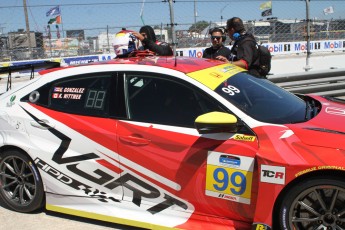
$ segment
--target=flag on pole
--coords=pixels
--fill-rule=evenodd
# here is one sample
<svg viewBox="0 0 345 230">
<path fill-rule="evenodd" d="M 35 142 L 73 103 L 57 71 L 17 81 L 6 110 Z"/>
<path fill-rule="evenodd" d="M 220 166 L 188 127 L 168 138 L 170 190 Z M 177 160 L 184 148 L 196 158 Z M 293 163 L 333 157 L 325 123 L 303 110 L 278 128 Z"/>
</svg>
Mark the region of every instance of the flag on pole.
<svg viewBox="0 0 345 230">
<path fill-rule="evenodd" d="M 272 2 L 270 1 L 266 2 L 265 2 L 261 4 L 260 5 L 260 10 L 265 10 L 273 8 L 272 7 Z"/>
<path fill-rule="evenodd" d="M 49 16 L 59 15 L 61 14 L 59 6 L 55 6 L 57 7 L 54 7 L 50 9 L 46 12 L 46 16 L 48 17 Z"/>
<path fill-rule="evenodd" d="M 57 36 L 58 39 L 60 39 L 60 34 L 59 27 L 56 23 Z"/>
<path fill-rule="evenodd" d="M 325 15 L 331 14 L 334 13 L 334 10 L 332 6 L 328 6 L 330 7 L 325 8 L 323 11 Z"/>
<path fill-rule="evenodd" d="M 272 9 L 268 9 L 264 11 L 261 13 L 261 16 L 264 17 L 272 15 Z"/>
<path fill-rule="evenodd" d="M 263 17 L 272 15 L 272 1 L 269 1 L 265 2 L 261 4 L 260 5 L 260 10 L 262 11 L 261 16 Z"/>
<path fill-rule="evenodd" d="M 51 38 L 51 36 L 50 25 L 47 25 L 48 37 L 50 40 Z"/>
<path fill-rule="evenodd" d="M 61 24 L 61 16 L 60 15 L 54 18 L 51 18 L 48 22 L 48 24 Z"/>
</svg>

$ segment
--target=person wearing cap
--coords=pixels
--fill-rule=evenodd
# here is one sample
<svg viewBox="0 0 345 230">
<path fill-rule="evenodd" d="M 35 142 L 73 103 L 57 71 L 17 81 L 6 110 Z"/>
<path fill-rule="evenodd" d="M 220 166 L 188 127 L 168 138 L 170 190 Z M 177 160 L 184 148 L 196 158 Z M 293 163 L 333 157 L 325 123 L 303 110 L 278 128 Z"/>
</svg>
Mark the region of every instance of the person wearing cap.
<svg viewBox="0 0 345 230">
<path fill-rule="evenodd" d="M 149 50 L 155 53 L 156 55 L 161 56 L 172 56 L 173 54 L 172 48 L 171 48 L 169 44 L 165 42 L 161 42 L 156 39 L 156 36 L 154 31 L 152 27 L 150 26 L 144 26 L 140 28 L 139 32 L 133 32 L 133 35 L 137 37 L 141 42 L 144 50 Z"/>
</svg>

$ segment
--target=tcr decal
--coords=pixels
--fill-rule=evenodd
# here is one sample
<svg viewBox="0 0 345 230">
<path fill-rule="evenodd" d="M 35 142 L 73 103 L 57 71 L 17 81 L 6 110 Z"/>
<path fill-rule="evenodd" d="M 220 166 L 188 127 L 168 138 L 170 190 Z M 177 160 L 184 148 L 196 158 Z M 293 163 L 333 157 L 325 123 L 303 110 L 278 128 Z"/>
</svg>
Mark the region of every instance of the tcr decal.
<svg viewBox="0 0 345 230">
<path fill-rule="evenodd" d="M 261 165 L 261 182 L 263 182 L 275 184 L 280 184 L 284 185 L 285 183 L 285 167 L 277 166 L 265 165 Z"/>
</svg>

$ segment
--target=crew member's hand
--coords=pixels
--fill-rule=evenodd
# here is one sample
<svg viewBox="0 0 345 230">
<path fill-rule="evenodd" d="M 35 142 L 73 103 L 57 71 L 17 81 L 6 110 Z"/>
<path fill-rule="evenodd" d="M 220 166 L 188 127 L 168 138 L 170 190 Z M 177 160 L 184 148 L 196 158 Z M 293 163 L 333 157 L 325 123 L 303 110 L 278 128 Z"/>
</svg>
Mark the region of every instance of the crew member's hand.
<svg viewBox="0 0 345 230">
<path fill-rule="evenodd" d="M 143 41 L 145 38 L 143 35 L 137 32 L 132 32 L 133 35 L 137 37 L 140 41 Z"/>
<path fill-rule="evenodd" d="M 219 60 L 224 62 L 228 62 L 227 58 L 223 56 L 218 56 L 214 59 Z"/>
</svg>

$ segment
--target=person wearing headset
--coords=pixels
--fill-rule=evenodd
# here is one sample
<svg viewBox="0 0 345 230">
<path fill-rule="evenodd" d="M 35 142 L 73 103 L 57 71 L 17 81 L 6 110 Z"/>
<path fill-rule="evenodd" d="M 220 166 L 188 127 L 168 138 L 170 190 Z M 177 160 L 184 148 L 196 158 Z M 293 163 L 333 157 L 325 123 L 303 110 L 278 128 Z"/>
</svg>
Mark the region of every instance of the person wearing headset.
<svg viewBox="0 0 345 230">
<path fill-rule="evenodd" d="M 216 59 L 224 61 L 228 61 L 231 54 L 230 49 L 224 46 L 224 41 L 225 43 L 226 37 L 225 33 L 222 28 L 215 27 L 217 28 L 210 29 L 209 33 L 211 36 L 212 46 L 208 48 L 205 49 L 203 53 L 203 58 Z"/>
<path fill-rule="evenodd" d="M 173 51 L 169 44 L 165 42 L 161 42 L 156 39 L 156 36 L 154 30 L 151 26 L 145 26 L 141 27 L 139 32 L 133 32 L 133 35 L 137 37 L 141 42 L 143 45 L 142 49 L 145 50 L 149 50 L 155 53 L 156 55 L 161 56 L 171 56 L 173 55 Z"/>
<path fill-rule="evenodd" d="M 259 58 L 259 52 L 256 46 L 256 41 L 253 35 L 246 31 L 242 20 L 238 17 L 234 17 L 227 20 L 227 28 L 228 34 L 230 38 L 234 43 L 231 49 L 231 60 L 232 64 L 233 64 L 248 70 L 249 73 L 255 76 L 261 78 L 258 70 L 260 65 Z"/>
</svg>

